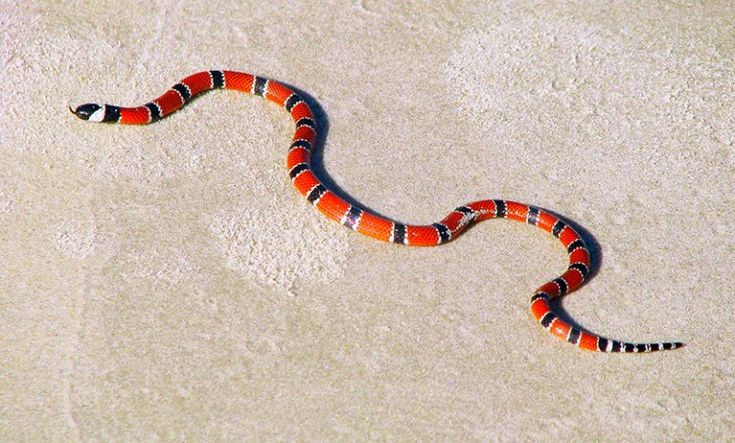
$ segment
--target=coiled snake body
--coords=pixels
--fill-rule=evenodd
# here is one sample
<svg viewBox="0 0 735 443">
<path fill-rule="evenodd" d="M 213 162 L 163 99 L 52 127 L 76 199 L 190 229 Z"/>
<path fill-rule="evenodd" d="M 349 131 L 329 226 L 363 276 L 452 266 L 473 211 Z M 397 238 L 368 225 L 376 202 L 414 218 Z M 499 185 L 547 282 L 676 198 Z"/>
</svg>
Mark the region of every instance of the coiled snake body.
<svg viewBox="0 0 735 443">
<path fill-rule="evenodd" d="M 531 297 L 530 306 L 531 313 L 542 326 L 554 335 L 583 349 L 604 352 L 646 352 L 675 349 L 684 345 L 676 342 L 636 344 L 607 339 L 573 326 L 556 315 L 550 304 L 551 299 L 570 293 L 582 285 L 590 273 L 590 254 L 583 239 L 570 225 L 544 210 L 518 202 L 497 199 L 477 201 L 457 207 L 440 222 L 429 225 L 410 225 L 397 222 L 350 204 L 325 185 L 313 172 L 310 161 L 317 137 L 317 124 L 309 105 L 290 88 L 279 82 L 245 73 L 230 71 L 205 71 L 188 76 L 156 99 L 142 106 L 129 108 L 89 103 L 72 110 L 75 115 L 84 120 L 125 124 L 146 124 L 154 122 L 176 111 L 198 94 L 213 89 L 232 89 L 260 96 L 285 108 L 295 123 L 295 130 L 286 161 L 288 173 L 296 189 L 325 216 L 359 233 L 383 241 L 412 246 L 437 246 L 452 240 L 462 233 L 469 225 L 491 218 L 506 218 L 534 225 L 557 237 L 568 253 L 569 265 L 564 274 L 540 286 Z"/>
</svg>

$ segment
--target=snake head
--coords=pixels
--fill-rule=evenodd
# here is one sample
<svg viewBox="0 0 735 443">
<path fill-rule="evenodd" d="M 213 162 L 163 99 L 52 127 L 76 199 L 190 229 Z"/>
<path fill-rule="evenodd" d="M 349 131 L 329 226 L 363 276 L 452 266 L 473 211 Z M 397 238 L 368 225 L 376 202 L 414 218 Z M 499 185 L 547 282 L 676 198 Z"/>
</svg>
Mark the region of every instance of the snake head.
<svg viewBox="0 0 735 443">
<path fill-rule="evenodd" d="M 71 112 L 79 118 L 83 120 L 87 120 L 93 122 L 102 122 L 104 118 L 105 114 L 105 107 L 101 105 L 93 103 L 87 103 L 79 106 L 75 109 L 69 108 Z"/>
</svg>

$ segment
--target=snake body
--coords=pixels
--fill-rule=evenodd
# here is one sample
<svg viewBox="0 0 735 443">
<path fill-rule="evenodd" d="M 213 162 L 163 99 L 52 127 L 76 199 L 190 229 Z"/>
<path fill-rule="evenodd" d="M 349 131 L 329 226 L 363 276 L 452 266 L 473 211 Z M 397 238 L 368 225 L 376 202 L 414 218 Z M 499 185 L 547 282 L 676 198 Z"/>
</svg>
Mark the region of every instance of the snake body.
<svg viewBox="0 0 735 443">
<path fill-rule="evenodd" d="M 288 174 L 298 192 L 327 217 L 359 233 L 382 241 L 411 246 L 436 246 L 453 240 L 469 226 L 486 219 L 505 218 L 536 226 L 558 238 L 568 253 L 569 265 L 562 275 L 540 286 L 531 297 L 530 310 L 534 318 L 550 333 L 585 350 L 604 352 L 647 352 L 680 348 L 684 344 L 677 342 L 649 343 L 631 343 L 608 339 L 571 325 L 557 314 L 551 306 L 551 300 L 576 290 L 585 282 L 590 272 L 590 253 L 582 237 L 567 223 L 545 210 L 515 201 L 495 199 L 477 201 L 457 207 L 439 222 L 428 225 L 414 225 L 399 223 L 349 203 L 324 184 L 312 170 L 311 159 L 317 138 L 317 123 L 310 107 L 304 99 L 291 88 L 277 81 L 241 72 L 215 70 L 196 73 L 181 80 L 159 97 L 141 106 L 129 108 L 106 104 L 85 103 L 71 111 L 82 120 L 123 124 L 149 124 L 169 115 L 183 106 L 196 95 L 212 89 L 231 89 L 260 96 L 286 109 L 295 124 L 295 129 L 286 160 Z"/>
</svg>

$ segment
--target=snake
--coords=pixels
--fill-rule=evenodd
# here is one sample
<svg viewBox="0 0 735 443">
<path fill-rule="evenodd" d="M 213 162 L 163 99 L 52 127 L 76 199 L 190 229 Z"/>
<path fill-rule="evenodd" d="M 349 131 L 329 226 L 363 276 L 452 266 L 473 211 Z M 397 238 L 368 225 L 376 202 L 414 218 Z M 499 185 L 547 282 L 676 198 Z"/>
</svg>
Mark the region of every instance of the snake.
<svg viewBox="0 0 735 443">
<path fill-rule="evenodd" d="M 559 240 L 568 254 L 569 265 L 562 275 L 547 282 L 534 291 L 530 299 L 530 313 L 551 334 L 584 350 L 602 352 L 643 353 L 681 348 L 685 345 L 680 342 L 634 343 L 605 338 L 578 326 L 572 321 L 561 316 L 551 301 L 579 289 L 591 275 L 591 253 L 581 235 L 567 222 L 547 210 L 515 201 L 500 199 L 481 200 L 458 206 L 439 222 L 426 225 L 417 225 L 401 223 L 349 202 L 319 178 L 312 165 L 312 158 L 318 139 L 318 122 L 307 100 L 294 88 L 284 83 L 248 73 L 225 70 L 212 70 L 195 73 L 181 80 L 156 99 L 137 107 L 123 107 L 109 104 L 87 103 L 69 110 L 82 120 L 131 125 L 143 125 L 155 122 L 175 112 L 196 96 L 210 90 L 222 89 L 235 90 L 261 97 L 284 108 L 290 115 L 296 128 L 287 152 L 286 167 L 289 177 L 297 191 L 323 215 L 356 232 L 381 241 L 410 246 L 438 246 L 454 240 L 470 226 L 487 219 L 499 218 L 513 220 L 535 226 L 551 234 Z"/>
</svg>

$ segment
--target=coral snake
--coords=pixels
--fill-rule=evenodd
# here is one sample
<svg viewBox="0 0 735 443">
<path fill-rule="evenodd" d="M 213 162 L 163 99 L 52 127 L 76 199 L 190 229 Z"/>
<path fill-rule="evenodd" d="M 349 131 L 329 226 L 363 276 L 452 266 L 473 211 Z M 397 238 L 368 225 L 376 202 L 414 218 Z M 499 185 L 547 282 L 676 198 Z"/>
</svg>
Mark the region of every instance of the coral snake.
<svg viewBox="0 0 735 443">
<path fill-rule="evenodd" d="M 478 201 L 459 206 L 439 222 L 428 225 L 416 225 L 402 224 L 348 203 L 319 179 L 312 169 L 311 158 L 317 138 L 317 123 L 310 107 L 299 94 L 283 83 L 241 72 L 212 70 L 193 74 L 180 81 L 158 98 L 141 106 L 129 108 L 105 104 L 88 103 L 69 110 L 83 120 L 124 124 L 146 124 L 154 122 L 178 110 L 197 94 L 214 89 L 232 89 L 260 96 L 285 108 L 295 123 L 295 131 L 287 154 L 286 165 L 291 180 L 298 191 L 326 217 L 364 235 L 387 242 L 413 246 L 436 246 L 453 240 L 472 224 L 491 218 L 507 218 L 539 227 L 557 237 L 568 253 L 569 266 L 562 275 L 544 284 L 535 291 L 530 300 L 530 309 L 533 316 L 550 333 L 585 350 L 604 352 L 647 352 L 680 348 L 684 344 L 677 342 L 635 344 L 604 338 L 574 326 L 557 315 L 551 305 L 551 300 L 576 290 L 584 283 L 590 272 L 590 253 L 583 239 L 569 224 L 543 209 L 512 201 L 495 199 Z"/>
</svg>

